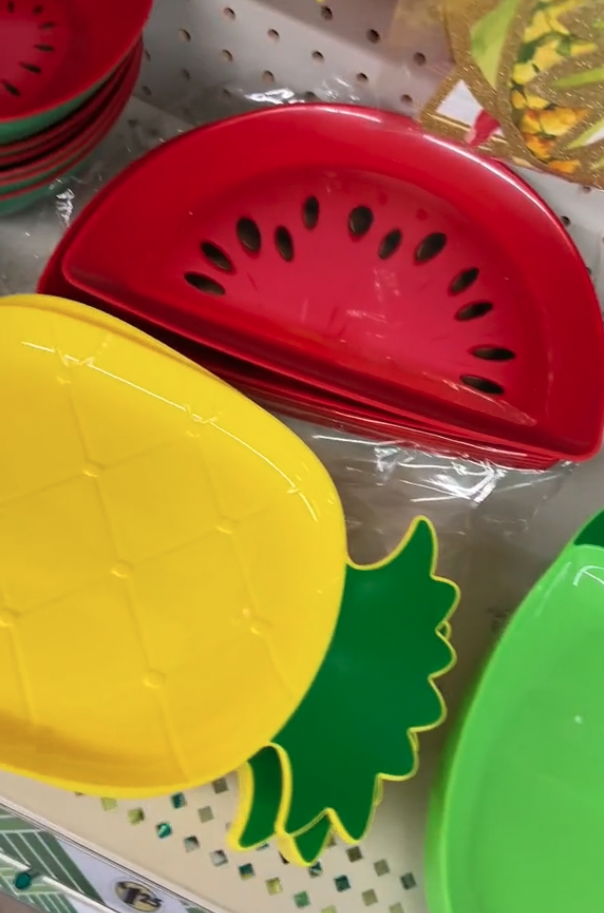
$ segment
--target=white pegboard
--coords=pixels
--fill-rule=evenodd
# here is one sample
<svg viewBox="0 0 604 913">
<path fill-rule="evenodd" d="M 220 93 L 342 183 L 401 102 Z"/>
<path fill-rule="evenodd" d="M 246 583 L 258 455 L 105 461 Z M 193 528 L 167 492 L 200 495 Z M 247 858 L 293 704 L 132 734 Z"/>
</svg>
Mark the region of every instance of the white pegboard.
<svg viewBox="0 0 604 913">
<path fill-rule="evenodd" d="M 403 29 L 393 0 L 251 0 L 158 0 L 146 36 L 146 57 L 137 94 L 148 104 L 132 105 L 111 141 L 124 147 L 121 164 L 145 147 L 151 130 L 158 139 L 178 133 L 180 122 L 201 123 L 257 105 L 279 103 L 296 98 L 360 102 L 410 113 L 426 101 L 450 67 L 445 39 L 432 3 L 422 0 L 407 3 Z M 388 784 L 371 833 L 359 848 L 331 846 L 313 872 L 285 865 L 274 846 L 247 854 L 235 854 L 226 845 L 226 830 L 233 817 L 237 792 L 234 778 L 193 791 L 182 797 L 121 804 L 76 796 L 0 773 L 0 798 L 12 808 L 197 904 L 234 913 L 315 913 L 360 913 L 368 908 L 377 913 L 427 913 L 423 888 L 423 836 L 429 790 L 444 732 L 421 737 L 421 773 L 409 783 Z M 560 497 L 548 505 L 524 547 L 539 557 L 533 567 L 526 556 L 515 566 L 512 552 L 488 553 L 484 562 L 485 576 L 466 591 L 456 625 L 456 641 L 462 663 L 445 684 L 449 701 L 461 693 L 492 639 L 502 605 L 489 587 L 496 563 L 513 569 L 530 566 L 515 584 L 521 593 L 536 575 L 540 560 L 551 558 L 576 526 L 604 501 L 604 466 L 601 459 L 575 472 Z M 604 196 L 552 177 L 522 172 L 563 221 L 579 247 L 604 300 L 604 264 L 602 258 Z M 0 276 L 7 290 L 31 288 L 61 231 L 52 219 L 24 215 L 0 225 L 0 242 L 11 251 L 10 276 Z M 115 885 L 92 866 L 88 875 L 107 904 L 124 913 L 115 898 Z M 574 302 L 568 301 L 570 321 Z"/>
</svg>

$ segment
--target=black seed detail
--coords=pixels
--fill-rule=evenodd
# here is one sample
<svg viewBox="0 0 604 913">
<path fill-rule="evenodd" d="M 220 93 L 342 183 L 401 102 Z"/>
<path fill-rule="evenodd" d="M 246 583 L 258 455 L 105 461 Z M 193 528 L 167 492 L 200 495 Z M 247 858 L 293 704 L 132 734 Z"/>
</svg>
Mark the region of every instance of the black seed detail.
<svg viewBox="0 0 604 913">
<path fill-rule="evenodd" d="M 219 283 L 210 277 L 202 274 L 190 272 L 185 274 L 185 280 L 194 288 L 202 292 L 218 296 L 223 296 L 225 293 L 225 288 Z"/>
<path fill-rule="evenodd" d="M 485 394 L 500 395 L 504 393 L 504 389 L 500 384 L 483 377 L 471 375 L 462 375 L 460 379 L 465 385 Z"/>
<path fill-rule="evenodd" d="M 476 302 L 463 307 L 456 313 L 456 319 L 461 321 L 472 320 L 483 316 L 490 312 L 493 308 L 493 304 L 490 302 L 483 301 L 485 302 Z"/>
<path fill-rule="evenodd" d="M 244 217 L 238 220 L 236 229 L 237 235 L 240 242 L 245 249 L 253 253 L 257 253 L 261 250 L 262 239 L 259 227 L 251 218 Z"/>
<path fill-rule="evenodd" d="M 208 241 L 204 241 L 201 245 L 201 250 L 208 261 L 218 269 L 224 272 L 233 273 L 234 269 L 232 262 L 226 253 L 216 245 Z"/>
</svg>

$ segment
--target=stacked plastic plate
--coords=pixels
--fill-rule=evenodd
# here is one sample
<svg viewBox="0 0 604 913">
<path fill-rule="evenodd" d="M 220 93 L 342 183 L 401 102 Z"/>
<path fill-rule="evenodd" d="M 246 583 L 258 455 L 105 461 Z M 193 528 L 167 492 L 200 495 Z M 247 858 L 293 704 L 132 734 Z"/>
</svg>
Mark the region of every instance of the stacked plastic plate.
<svg viewBox="0 0 604 913">
<path fill-rule="evenodd" d="M 98 4 L 77 0 L 5 0 L 0 6 L 0 216 L 23 209 L 49 193 L 57 181 L 78 172 L 118 118 L 133 90 L 139 71 L 142 52 L 141 33 L 151 7 L 151 0 L 130 0 L 127 4 L 114 0 Z"/>
<path fill-rule="evenodd" d="M 599 449 L 604 411 L 604 333 L 596 295 L 582 260 L 558 219 L 518 176 L 455 145 L 428 135 L 405 117 L 359 108 L 302 105 L 241 116 L 182 136 L 143 158 L 105 189 L 70 230 L 42 280 L 40 291 L 85 301 L 138 323 L 270 407 L 363 432 L 524 468 L 543 468 L 560 459 L 583 460 Z"/>
</svg>

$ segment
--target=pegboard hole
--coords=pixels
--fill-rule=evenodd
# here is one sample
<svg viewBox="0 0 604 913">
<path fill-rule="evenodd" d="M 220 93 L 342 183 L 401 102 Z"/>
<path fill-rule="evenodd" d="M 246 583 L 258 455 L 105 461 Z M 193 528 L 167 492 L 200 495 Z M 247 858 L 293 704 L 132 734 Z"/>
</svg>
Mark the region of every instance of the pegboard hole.
<svg viewBox="0 0 604 913">
<path fill-rule="evenodd" d="M 172 806 L 174 809 L 178 809 L 183 808 L 187 806 L 187 800 L 185 795 L 183 792 L 174 794 L 170 797 Z"/>
<path fill-rule="evenodd" d="M 229 788 L 226 778 L 219 778 L 212 783 L 213 789 L 216 794 L 221 794 L 227 792 Z"/>
<path fill-rule="evenodd" d="M 334 15 L 332 9 L 328 6 L 321 6 L 321 15 L 323 19 L 327 21 L 331 21 Z"/>
<path fill-rule="evenodd" d="M 371 889 L 362 892 L 362 896 L 363 902 L 365 906 L 370 906 L 377 903 L 378 899 L 375 890 Z"/>
<path fill-rule="evenodd" d="M 262 81 L 266 84 L 275 84 L 275 77 L 273 73 L 269 70 L 265 70 L 262 74 Z"/>
<path fill-rule="evenodd" d="M 189 272 L 184 275 L 187 283 L 197 290 L 204 293 L 217 296 L 225 296 L 225 288 L 212 278 L 206 275 L 193 272 Z"/>
<path fill-rule="evenodd" d="M 242 880 L 249 880 L 255 876 L 255 871 L 253 865 L 249 862 L 238 867 L 239 874 Z"/>
<path fill-rule="evenodd" d="M 178 36 L 182 42 L 190 42 L 192 37 L 190 32 L 185 29 L 180 29 L 178 32 Z"/>
<path fill-rule="evenodd" d="M 302 891 L 295 894 L 293 898 L 295 905 L 298 909 L 303 909 L 308 906 L 309 906 L 311 902 L 308 894 L 306 891 Z"/>
<path fill-rule="evenodd" d="M 389 913 L 404 913 L 404 909 L 401 903 L 399 902 L 389 906 Z"/>
<path fill-rule="evenodd" d="M 453 279 L 449 287 L 449 293 L 452 295 L 457 295 L 465 291 L 475 283 L 479 275 L 479 269 L 475 267 L 472 267 L 461 272 Z"/>
<path fill-rule="evenodd" d="M 496 361 L 500 362 L 513 360 L 516 356 L 515 352 L 505 347 L 492 346 L 488 346 L 478 346 L 472 349 L 472 355 L 477 358 L 489 361 Z"/>
<path fill-rule="evenodd" d="M 381 39 L 381 35 L 377 30 L 373 29 L 367 29 L 366 36 L 368 41 L 373 44 L 377 44 Z"/>
<path fill-rule="evenodd" d="M 280 878 L 272 878 L 265 881 L 269 895 L 273 896 L 277 894 L 282 893 L 283 887 Z"/>
<path fill-rule="evenodd" d="M 411 95 L 407 93 L 405 93 L 400 96 L 400 100 L 403 105 L 409 106 L 413 104 L 413 99 Z"/>
<path fill-rule="evenodd" d="M 406 890 L 409 890 L 416 887 L 416 881 L 414 875 L 411 873 L 407 873 L 401 877 L 401 882 L 403 886 Z"/>
<path fill-rule="evenodd" d="M 150 62 L 151 60 L 151 55 L 148 49 L 145 48 L 144 51 L 144 57 L 147 62 Z"/>
<path fill-rule="evenodd" d="M 457 312 L 456 317 L 457 320 L 464 321 L 476 319 L 486 315 L 493 309 L 493 303 L 484 301 L 482 302 L 476 302 L 463 307 Z"/>
<path fill-rule="evenodd" d="M 277 42 L 280 38 L 280 33 L 275 29 L 269 29 L 267 33 L 268 37 L 272 40 Z"/>
<path fill-rule="evenodd" d="M 291 262 L 294 258 L 294 245 L 292 235 L 286 227 L 282 226 L 278 226 L 275 231 L 274 239 L 277 250 L 284 261 Z"/>
<path fill-rule="evenodd" d="M 312 196 L 305 200 L 302 209 L 302 220 L 305 227 L 309 230 L 313 230 L 318 224 L 320 213 L 320 205 L 319 201 L 316 197 Z"/>
<path fill-rule="evenodd" d="M 316 50 L 312 52 L 312 58 L 315 62 L 322 63 L 324 62 L 324 56 L 320 51 Z"/>
<path fill-rule="evenodd" d="M 142 808 L 129 809 L 127 816 L 130 824 L 135 825 L 142 823 L 145 819 L 145 814 Z"/>
<path fill-rule="evenodd" d="M 141 88 L 142 94 L 147 97 L 151 97 L 152 95 L 152 90 L 147 85 L 143 85 Z"/>
<path fill-rule="evenodd" d="M 350 848 L 346 851 L 348 858 L 350 862 L 355 862 L 360 860 L 364 857 L 361 850 L 359 846 L 355 846 Z"/>
<path fill-rule="evenodd" d="M 205 240 L 201 245 L 201 250 L 208 262 L 223 272 L 230 273 L 234 272 L 233 262 L 223 250 L 213 243 Z"/>
<path fill-rule="evenodd" d="M 372 226 L 374 219 L 373 212 L 369 207 L 361 205 L 351 211 L 348 222 L 350 234 L 354 237 L 361 237 L 365 236 Z"/>
<path fill-rule="evenodd" d="M 323 873 L 322 863 L 319 861 L 309 867 L 308 871 L 311 878 L 315 878 L 320 877 Z"/>
<path fill-rule="evenodd" d="M 566 215 L 562 215 L 560 218 L 563 225 L 566 227 L 570 226 L 571 222 L 570 218 Z"/>
<path fill-rule="evenodd" d="M 504 393 L 504 388 L 496 382 L 480 376 L 463 374 L 460 378 L 463 384 L 485 394 L 500 395 Z"/>
<path fill-rule="evenodd" d="M 220 867 L 228 864 L 228 859 L 227 855 L 224 851 L 220 849 L 210 853 L 210 857 L 212 864 L 216 867 Z"/>
<path fill-rule="evenodd" d="M 104 811 L 112 811 L 118 807 L 118 803 L 116 799 L 104 797 L 105 798 L 101 798 L 101 805 Z"/>
<path fill-rule="evenodd" d="M 305 93 L 304 91 L 303 99 L 307 102 L 315 102 L 319 100 L 318 96 L 314 92 L 310 91 L 306 91 Z"/>
<path fill-rule="evenodd" d="M 366 84 L 369 82 L 369 78 L 365 73 L 361 72 L 360 72 L 356 74 L 356 81 L 362 84 Z"/>
<path fill-rule="evenodd" d="M 391 257 L 400 247 L 402 240 L 402 232 L 398 229 L 393 229 L 385 235 L 380 244 L 378 255 L 380 259 L 385 260 Z"/>
<path fill-rule="evenodd" d="M 386 859 L 382 859 L 374 862 L 374 869 L 378 877 L 388 874 L 390 871 L 389 865 Z"/>
<path fill-rule="evenodd" d="M 161 839 L 166 839 L 172 835 L 172 829 L 171 825 L 167 822 L 162 822 L 157 824 L 155 829 L 157 836 Z"/>
<path fill-rule="evenodd" d="M 238 221 L 236 229 L 237 236 L 242 246 L 248 251 L 252 253 L 257 253 L 261 250 L 262 240 L 261 233 L 257 224 L 251 218 L 243 217 Z"/>
<path fill-rule="evenodd" d="M 351 888 L 349 878 L 345 875 L 334 878 L 334 883 L 337 891 L 341 893 Z"/>
<path fill-rule="evenodd" d="M 413 61 L 417 66 L 422 66 L 426 64 L 426 57 L 424 53 L 420 52 L 416 52 L 413 56 Z"/>
<path fill-rule="evenodd" d="M 221 52 L 221 56 L 224 61 L 227 62 L 232 62 L 234 58 L 232 52 L 231 52 L 227 49 L 223 49 Z"/>
<path fill-rule="evenodd" d="M 192 852 L 199 849 L 200 845 L 199 841 L 197 837 L 193 835 L 183 838 L 184 849 L 187 853 Z"/>
<path fill-rule="evenodd" d="M 181 74 L 186 81 L 190 81 L 191 79 L 191 75 L 190 71 L 185 68 L 181 69 Z"/>
<path fill-rule="evenodd" d="M 232 21 L 236 19 L 236 14 L 234 10 L 230 7 L 225 7 L 223 10 L 223 15 L 228 19 Z"/>
<path fill-rule="evenodd" d="M 206 806 L 198 810 L 198 814 L 199 818 L 202 823 L 206 823 L 213 820 L 214 816 L 212 808 L 210 806 Z"/>
</svg>

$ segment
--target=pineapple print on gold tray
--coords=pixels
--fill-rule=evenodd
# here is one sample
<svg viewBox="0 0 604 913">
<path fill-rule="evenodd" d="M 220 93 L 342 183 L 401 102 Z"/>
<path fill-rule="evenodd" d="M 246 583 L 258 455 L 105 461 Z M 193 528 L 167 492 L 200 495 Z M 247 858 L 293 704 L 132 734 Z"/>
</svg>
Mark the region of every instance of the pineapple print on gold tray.
<svg viewBox="0 0 604 913">
<path fill-rule="evenodd" d="M 0 371 L 5 393 L 0 403 L 3 437 L 0 464 L 0 767 L 77 791 L 124 797 L 163 794 L 212 780 L 238 766 L 264 746 L 292 715 L 315 677 L 333 635 L 341 603 L 346 565 L 346 538 L 342 506 L 327 472 L 305 445 L 283 425 L 223 382 L 126 324 L 87 307 L 58 299 L 31 296 L 0 300 Z"/>
<path fill-rule="evenodd" d="M 383 779 L 403 780 L 415 775 L 418 763 L 418 733 L 438 726 L 445 718 L 445 703 L 434 681 L 452 667 L 455 657 L 450 641 L 449 620 L 460 594 L 454 582 L 436 576 L 437 541 L 433 526 L 424 518 L 417 518 L 396 552 L 378 565 L 363 567 L 348 563 L 341 613 L 329 651 L 304 701 L 279 734 L 240 771 L 240 808 L 229 840 L 238 849 L 250 849 L 276 837 L 284 858 L 305 866 L 314 863 L 334 830 L 345 842 L 356 843 L 367 833 L 375 809 L 381 800 Z"/>
<path fill-rule="evenodd" d="M 516 163 L 555 173 L 587 185 L 604 186 L 604 2 L 597 0 L 445 0 L 445 20 L 455 63 L 455 69 L 422 113 L 423 125 L 476 147 L 489 150 Z"/>
</svg>

